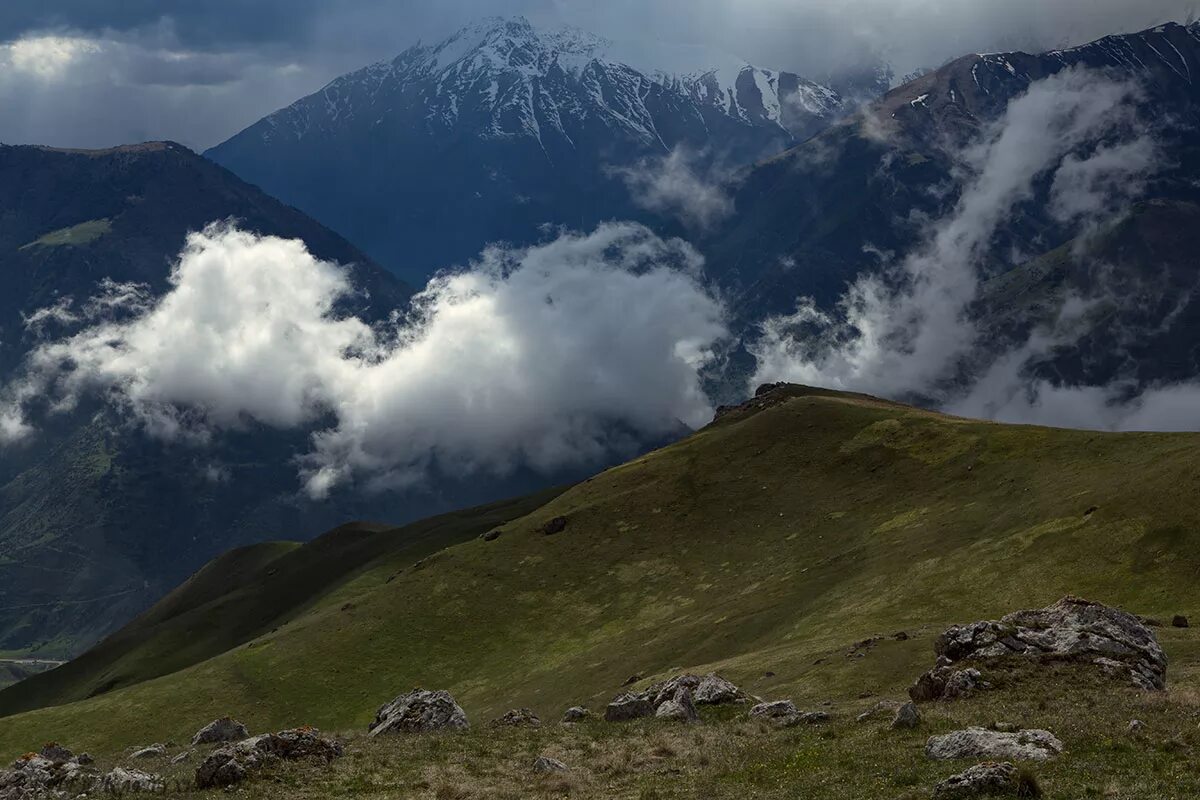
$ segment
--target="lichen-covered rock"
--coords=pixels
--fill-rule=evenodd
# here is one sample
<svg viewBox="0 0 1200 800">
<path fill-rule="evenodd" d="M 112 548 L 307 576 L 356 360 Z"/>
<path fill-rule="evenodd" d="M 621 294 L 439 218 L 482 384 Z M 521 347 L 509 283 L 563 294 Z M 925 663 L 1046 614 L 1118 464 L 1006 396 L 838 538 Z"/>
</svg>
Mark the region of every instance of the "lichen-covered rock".
<svg viewBox="0 0 1200 800">
<path fill-rule="evenodd" d="M 0 800 L 29 800 L 33 798 L 72 797 L 92 791 L 97 781 L 97 773 L 72 760 L 55 761 L 35 753 L 29 753 L 16 760 L 9 769 L 0 770 Z M 50 747 L 49 752 L 59 758 L 64 754 Z"/>
<path fill-rule="evenodd" d="M 698 686 L 694 691 L 694 699 L 697 704 L 704 705 L 716 705 L 734 703 L 745 700 L 745 694 L 735 685 L 715 673 L 710 673 L 702 678 Z"/>
<path fill-rule="evenodd" d="M 138 793 L 162 793 L 165 788 L 165 782 L 161 776 L 136 770 L 128 770 L 121 767 L 115 767 L 112 771 L 101 777 L 96 785 L 101 792 L 118 795 Z"/>
<path fill-rule="evenodd" d="M 490 727 L 527 727 L 536 728 L 541 726 L 540 718 L 530 709 L 526 708 L 521 708 L 508 711 L 500 717 L 491 721 Z"/>
<path fill-rule="evenodd" d="M 891 729 L 914 729 L 920 726 L 921 720 L 921 714 L 914 702 L 909 702 L 897 709 L 891 723 Z"/>
<path fill-rule="evenodd" d="M 650 699 L 641 695 L 629 694 L 621 694 L 612 700 L 605 709 L 605 720 L 611 722 L 618 722 L 653 716 L 656 711 L 656 707 Z"/>
<path fill-rule="evenodd" d="M 429 691 L 417 688 L 381 706 L 374 721 L 369 727 L 370 736 L 405 733 L 423 733 L 464 730 L 470 728 L 466 714 L 449 693 L 443 690 Z"/>
<path fill-rule="evenodd" d="M 800 725 L 813 725 L 828 721 L 829 714 L 822 711 L 800 711 L 791 700 L 784 700 L 761 703 L 753 706 L 749 713 L 751 718 L 760 719 L 780 728 L 794 727 Z"/>
<path fill-rule="evenodd" d="M 198 731 L 191 740 L 192 747 L 204 744 L 223 743 L 240 741 L 250 737 L 247 728 L 240 722 L 229 717 L 223 717 L 210 723 Z"/>
<path fill-rule="evenodd" d="M 535 760 L 532 766 L 534 772 L 547 774 L 556 773 L 564 773 L 569 771 L 569 767 L 562 761 L 543 755 Z"/>
<path fill-rule="evenodd" d="M 933 800 L 963 800 L 979 797 L 1018 796 L 1020 789 L 1019 769 L 1010 762 L 986 762 L 971 767 L 936 784 L 933 791 Z"/>
<path fill-rule="evenodd" d="M 949 664 L 970 660 L 984 660 L 1006 656 L 1075 661 L 1094 664 L 1109 674 L 1119 676 L 1140 688 L 1159 690 L 1166 686 L 1167 659 L 1150 626 L 1133 614 L 1095 602 L 1069 596 L 1046 608 L 1014 612 L 997 621 L 983 621 L 951 627 L 935 640 L 935 652 Z"/>
<path fill-rule="evenodd" d="M 590 713 L 588 709 L 580 706 L 574 706 L 569 708 L 565 711 L 561 720 L 561 724 L 571 724 L 579 722 L 590 717 Z"/>
<path fill-rule="evenodd" d="M 328 762 L 343 755 L 342 745 L 335 740 L 324 737 L 314 728 L 304 727 L 255 736 L 218 749 L 209 755 L 197 768 L 195 776 L 197 787 L 203 789 L 233 785 L 247 778 L 250 774 L 266 765 L 279 760 L 320 759 Z"/>
<path fill-rule="evenodd" d="M 1063 743 L 1046 730 L 1022 730 L 1011 733 L 988 730 L 983 728 L 973 727 L 928 739 L 925 749 L 926 757 L 936 760 L 945 760 L 971 758 L 995 760 L 1018 761 L 1022 760 L 1041 761 L 1048 760 L 1062 753 Z"/>
<path fill-rule="evenodd" d="M 691 691 L 685 687 L 680 687 L 673 698 L 662 703 L 657 708 L 655 714 L 657 718 L 677 721 L 689 724 L 700 722 L 700 718 L 693 700 Z"/>
</svg>

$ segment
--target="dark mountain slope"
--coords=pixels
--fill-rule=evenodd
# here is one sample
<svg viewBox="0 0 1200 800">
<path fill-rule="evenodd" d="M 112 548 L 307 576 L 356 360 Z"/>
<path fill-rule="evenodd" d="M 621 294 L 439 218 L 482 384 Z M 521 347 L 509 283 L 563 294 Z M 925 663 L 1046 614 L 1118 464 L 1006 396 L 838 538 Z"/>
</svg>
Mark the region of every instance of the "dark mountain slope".
<svg viewBox="0 0 1200 800">
<path fill-rule="evenodd" d="M 259 544 L 237 549 L 215 559 L 143 614 L 74 661 L 25 681 L 10 692 L 0 692 L 0 717 L 35 708 L 72 702 L 178 671 L 265 634 L 304 613 L 310 605 L 380 558 L 403 558 L 413 563 L 437 551 L 470 539 L 528 513 L 552 499 L 562 490 L 552 490 L 531 496 L 440 516 L 401 528 L 360 523 L 343 525 L 304 545 L 279 542 Z"/>
</svg>

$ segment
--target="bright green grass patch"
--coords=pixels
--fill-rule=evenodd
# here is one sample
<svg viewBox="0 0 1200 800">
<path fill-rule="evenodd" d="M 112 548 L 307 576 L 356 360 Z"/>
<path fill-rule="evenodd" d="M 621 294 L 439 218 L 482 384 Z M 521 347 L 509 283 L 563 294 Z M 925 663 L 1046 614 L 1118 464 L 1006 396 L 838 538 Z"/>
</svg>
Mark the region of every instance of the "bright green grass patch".
<svg viewBox="0 0 1200 800">
<path fill-rule="evenodd" d="M 38 247 L 45 247 L 80 246 L 88 244 L 111 232 L 111 220 L 106 218 L 89 221 L 48 233 L 36 240 L 25 245 L 19 249 L 23 250 Z"/>
</svg>

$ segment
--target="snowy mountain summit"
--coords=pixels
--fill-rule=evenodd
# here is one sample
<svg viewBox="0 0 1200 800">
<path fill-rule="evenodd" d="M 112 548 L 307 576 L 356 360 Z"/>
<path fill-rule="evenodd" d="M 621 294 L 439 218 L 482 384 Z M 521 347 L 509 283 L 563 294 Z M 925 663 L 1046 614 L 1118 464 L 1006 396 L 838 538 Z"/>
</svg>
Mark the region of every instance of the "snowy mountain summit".
<svg viewBox="0 0 1200 800">
<path fill-rule="evenodd" d="M 316 94 L 267 118 L 259 133 L 266 142 L 278 137 L 303 138 L 316 131 L 326 135 L 357 126 L 384 128 L 409 119 L 414 106 L 422 108 L 428 133 L 436 135 L 464 135 L 482 138 L 531 137 L 551 151 L 576 149 L 575 137 L 593 127 L 669 150 L 690 125 L 758 128 L 781 139 L 803 139 L 824 127 L 843 105 L 837 92 L 791 74 L 758 68 L 729 55 L 697 46 L 614 42 L 576 28 L 541 30 L 520 18 L 489 18 L 433 45 L 417 44 L 391 61 L 381 62 L 338 78 Z M 719 140 L 690 142 L 697 146 L 723 146 Z"/>
<path fill-rule="evenodd" d="M 837 92 L 792 74 L 759 68 L 733 57 L 699 47 L 614 42 L 574 28 L 541 30 L 522 18 L 492 19 L 465 28 L 439 43 L 418 43 L 396 57 L 337 78 L 323 89 L 262 120 L 208 153 L 214 160 L 333 227 L 412 282 L 420 284 L 433 270 L 465 262 L 493 241 L 530 242 L 545 224 L 583 229 L 608 219 L 643 219 L 645 215 L 619 174 L 683 148 L 703 171 L 714 163 L 730 169 L 773 155 L 826 127 L 844 106 Z"/>
</svg>

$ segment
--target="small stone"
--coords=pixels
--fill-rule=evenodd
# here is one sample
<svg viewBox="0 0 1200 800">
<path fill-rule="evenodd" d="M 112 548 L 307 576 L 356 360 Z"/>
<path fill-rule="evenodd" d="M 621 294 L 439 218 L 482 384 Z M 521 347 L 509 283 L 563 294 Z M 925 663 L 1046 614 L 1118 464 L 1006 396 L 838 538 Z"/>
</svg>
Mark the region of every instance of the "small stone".
<svg viewBox="0 0 1200 800">
<path fill-rule="evenodd" d="M 548 774 L 569 772 L 569 767 L 563 762 L 548 756 L 543 755 L 538 757 L 531 768 L 535 772 Z"/>
<path fill-rule="evenodd" d="M 512 709 L 490 723 L 491 727 L 530 727 L 535 728 L 540 727 L 541 723 L 540 718 L 531 710 L 527 708 Z"/>
<path fill-rule="evenodd" d="M 590 712 L 586 708 L 579 706 L 574 706 L 567 709 L 564 713 L 561 722 L 563 724 L 574 724 L 590 717 Z"/>
<path fill-rule="evenodd" d="M 81 766 L 87 766 L 94 763 L 94 759 L 88 753 L 84 752 L 77 755 L 74 759 L 75 763 Z"/>
<path fill-rule="evenodd" d="M 856 722 L 863 723 L 870 721 L 874 719 L 883 718 L 890 714 L 894 716 L 903 703 L 893 700 L 881 700 L 873 705 L 871 708 L 859 714 L 856 718 Z"/>
<path fill-rule="evenodd" d="M 1127 733 L 1130 735 L 1136 735 L 1142 733 L 1146 725 L 1141 720 L 1135 719 L 1129 722 L 1127 729 Z"/>
<path fill-rule="evenodd" d="M 566 529 L 568 522 L 566 517 L 560 516 L 552 519 L 542 526 L 541 532 L 547 536 L 554 535 L 560 533 Z"/>
<path fill-rule="evenodd" d="M 1176 628 L 1189 628 L 1189 621 L 1187 617 L 1182 615 L 1175 615 L 1172 619 L 1172 626 Z"/>
<path fill-rule="evenodd" d="M 194 751 L 188 750 L 182 752 L 170 759 L 170 764 L 175 765 L 182 763 L 191 759 Z"/>
<path fill-rule="evenodd" d="M 150 759 L 162 757 L 166 755 L 167 749 L 164 744 L 158 743 L 134 751 L 129 757 L 133 759 Z"/>
<path fill-rule="evenodd" d="M 502 531 L 498 530 L 492 530 L 482 535 L 481 537 L 485 542 L 489 542 L 494 541 L 502 536 Z"/>
<path fill-rule="evenodd" d="M 891 724 L 891 729 L 915 729 L 921 724 L 921 714 L 914 703 L 910 702 L 900 707 L 896 712 Z"/>
</svg>

